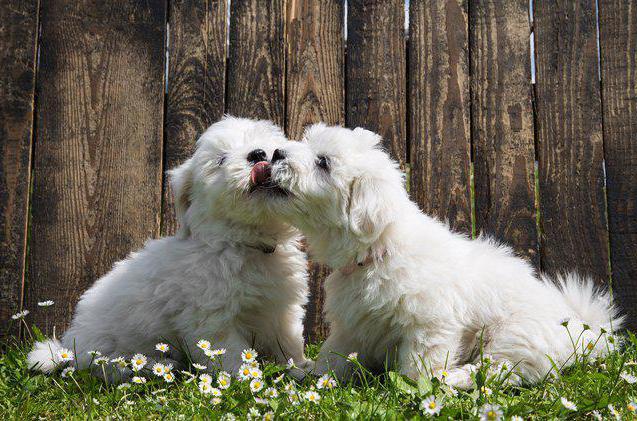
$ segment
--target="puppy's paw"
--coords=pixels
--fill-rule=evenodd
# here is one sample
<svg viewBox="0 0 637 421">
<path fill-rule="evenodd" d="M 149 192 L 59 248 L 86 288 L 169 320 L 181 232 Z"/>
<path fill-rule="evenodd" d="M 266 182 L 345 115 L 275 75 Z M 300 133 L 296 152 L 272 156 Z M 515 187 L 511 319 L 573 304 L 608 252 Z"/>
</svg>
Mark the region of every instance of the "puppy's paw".
<svg viewBox="0 0 637 421">
<path fill-rule="evenodd" d="M 448 373 L 445 377 L 444 381 L 447 385 L 452 386 L 458 389 L 463 390 L 469 390 L 475 387 L 472 380 L 471 375 L 471 370 L 466 367 L 461 367 L 457 368 L 454 368 L 448 371 Z"/>
</svg>

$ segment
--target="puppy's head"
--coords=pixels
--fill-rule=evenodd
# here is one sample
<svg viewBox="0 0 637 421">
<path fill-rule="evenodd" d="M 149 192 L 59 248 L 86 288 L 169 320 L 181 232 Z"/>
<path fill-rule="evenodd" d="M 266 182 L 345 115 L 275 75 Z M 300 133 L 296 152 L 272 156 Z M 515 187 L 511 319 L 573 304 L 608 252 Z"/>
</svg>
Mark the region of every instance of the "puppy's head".
<svg viewBox="0 0 637 421">
<path fill-rule="evenodd" d="M 389 223 L 396 217 L 396 207 L 408 199 L 403 182 L 403 176 L 397 164 L 380 147 L 380 136 L 363 128 L 349 129 L 316 124 L 306 130 L 301 142 L 288 142 L 284 149 L 276 151 L 272 166 L 272 180 L 283 190 L 289 192 L 288 199 L 277 204 L 280 211 L 301 229 L 310 234 L 328 230 L 338 231 L 355 238 L 358 243 L 371 244 L 379 238 Z"/>
<path fill-rule="evenodd" d="M 269 210 L 270 204 L 278 199 L 283 192 L 270 184 L 270 163 L 274 150 L 285 147 L 287 140 L 281 130 L 271 122 L 246 119 L 227 116 L 207 129 L 199 139 L 193 156 L 180 166 L 170 171 L 171 185 L 175 199 L 176 216 L 180 226 L 177 235 L 183 238 L 190 236 L 191 232 L 210 224 L 210 221 L 217 221 L 237 227 L 246 226 L 272 226 L 274 230 L 277 224 Z"/>
</svg>

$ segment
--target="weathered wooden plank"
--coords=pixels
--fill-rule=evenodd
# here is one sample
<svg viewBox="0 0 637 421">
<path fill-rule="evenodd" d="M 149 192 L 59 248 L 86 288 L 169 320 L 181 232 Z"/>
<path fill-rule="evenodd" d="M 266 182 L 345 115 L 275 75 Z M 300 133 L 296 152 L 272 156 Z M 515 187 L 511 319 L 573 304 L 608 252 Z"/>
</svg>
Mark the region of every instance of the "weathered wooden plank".
<svg viewBox="0 0 637 421">
<path fill-rule="evenodd" d="M 341 0 L 308 0 L 289 3 L 287 13 L 287 64 L 286 75 L 287 90 L 286 131 L 289 138 L 298 139 L 302 134 L 305 126 L 320 121 L 330 124 L 344 124 L 343 25 L 343 6 Z M 305 337 L 314 342 L 327 336 L 327 327 L 322 320 L 323 296 L 322 282 L 329 272 L 327 268 L 316 264 L 310 264 L 310 300 L 307 310 L 305 325 Z"/>
<path fill-rule="evenodd" d="M 226 0 L 174 0 L 169 2 L 170 8 L 169 12 L 170 34 L 168 80 L 164 149 L 164 171 L 176 167 L 192 154 L 197 137 L 211 124 L 222 117 L 224 112 L 225 94 L 225 76 L 227 25 Z M 164 176 L 162 215 L 162 235 L 172 235 L 176 229 L 172 195 L 169 180 Z"/>
<path fill-rule="evenodd" d="M 284 0 L 274 0 L 269 2 L 254 0 L 233 0 L 231 4 L 229 61 L 228 66 L 227 100 L 226 109 L 229 113 L 243 117 L 269 119 L 283 127 L 285 119 L 285 81 L 284 18 Z"/>
<path fill-rule="evenodd" d="M 541 229 L 541 266 L 545 271 L 554 272 L 572 269 L 593 276 L 597 281 L 606 282 L 608 278 L 608 233 L 606 228 L 600 93 L 598 74 L 595 1 L 583 0 L 560 2 L 542 0 L 534 2 L 535 32 L 535 48 L 537 60 L 536 93 Z"/>
<path fill-rule="evenodd" d="M 491 234 L 513 246 L 517 253 L 535 262 L 537 258 L 537 235 L 535 211 L 534 165 L 535 161 L 532 98 L 532 87 L 530 77 L 530 60 L 528 2 L 524 0 L 508 1 L 491 0 L 474 2 L 470 6 L 472 97 L 472 133 L 474 157 L 474 168 L 476 225 L 477 231 Z"/>
<path fill-rule="evenodd" d="M 603 107 L 603 131 L 606 168 L 606 183 L 613 293 L 622 309 L 629 317 L 629 328 L 637 331 L 637 3 L 621 0 L 609 0 L 599 2 L 601 67 Z"/>
<path fill-rule="evenodd" d="M 38 1 L 8 0 L 0 3 L 0 66 L 2 70 L 0 77 L 0 285 L 0 338 L 10 333 L 18 333 L 17 325 L 10 322 L 11 318 L 21 307 L 24 275 L 24 271 L 32 141 L 35 77 L 38 25 Z"/>
<path fill-rule="evenodd" d="M 409 58 L 409 117 L 411 181 L 410 192 L 412 197 L 424 211 L 449 222 L 452 228 L 469 233 L 471 228 L 470 167 L 471 159 L 468 31 L 468 3 L 456 0 L 446 2 L 433 0 L 417 0 L 410 3 Z"/>
<path fill-rule="evenodd" d="M 26 302 L 38 326 L 55 323 L 58 329 L 67 325 L 79 295 L 100 276 L 111 268 L 112 263 L 143 244 L 146 239 L 159 233 L 161 193 L 162 128 L 164 87 L 164 44 L 166 13 L 164 1 L 121 1 L 115 9 L 109 3 L 96 0 L 67 1 L 43 2 L 41 10 L 42 33 L 38 90 L 31 233 Z M 51 298 L 57 303 L 44 313 L 37 309 L 36 302 Z"/>
<path fill-rule="evenodd" d="M 406 161 L 406 75 L 404 25 L 404 2 L 400 0 L 350 0 L 348 4 L 347 33 L 346 84 L 346 122 L 349 127 L 361 126 L 381 134 L 388 150 L 404 169 Z"/>
</svg>

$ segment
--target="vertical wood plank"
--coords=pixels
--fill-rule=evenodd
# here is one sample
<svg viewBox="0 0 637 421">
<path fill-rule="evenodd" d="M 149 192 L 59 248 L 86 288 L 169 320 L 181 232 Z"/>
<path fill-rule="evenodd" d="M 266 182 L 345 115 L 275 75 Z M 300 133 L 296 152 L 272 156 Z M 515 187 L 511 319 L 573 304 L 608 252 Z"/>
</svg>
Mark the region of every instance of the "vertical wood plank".
<svg viewBox="0 0 637 421">
<path fill-rule="evenodd" d="M 608 280 L 608 234 L 606 229 L 600 94 L 598 75 L 595 0 L 560 1 L 538 0 L 534 3 L 535 31 L 535 48 L 537 59 L 536 91 L 541 225 L 541 267 L 549 273 L 572 269 L 593 276 L 599 283 Z"/>
<path fill-rule="evenodd" d="M 225 78 L 227 19 L 226 0 L 170 0 L 169 20 L 170 28 L 168 78 L 164 150 L 164 170 L 168 170 L 179 165 L 192 154 L 196 140 L 208 126 L 223 116 L 225 101 Z M 172 235 L 176 230 L 173 201 L 169 180 L 165 176 L 164 181 L 162 211 L 162 235 Z"/>
<path fill-rule="evenodd" d="M 608 212 L 613 293 L 621 308 L 629 317 L 628 327 L 634 331 L 637 330 L 637 3 L 621 0 L 599 1 L 600 36 L 604 148 L 606 165 Z"/>
<path fill-rule="evenodd" d="M 349 0 L 348 5 L 347 30 L 346 87 L 346 122 L 349 127 L 361 126 L 378 133 L 382 136 L 387 149 L 404 169 L 406 161 L 406 75 L 404 24 L 404 2 L 400 0 Z"/>
<path fill-rule="evenodd" d="M 517 253 L 535 262 L 537 258 L 537 233 L 535 216 L 534 147 L 534 126 L 532 104 L 532 87 L 530 77 L 530 60 L 528 2 L 524 0 L 507 1 L 501 0 L 474 1 L 470 5 L 472 97 L 472 133 L 474 157 L 475 205 L 477 231 L 490 234 L 512 245 Z"/>
<path fill-rule="evenodd" d="M 228 68 L 227 99 L 226 110 L 233 115 L 251 118 L 268 119 L 284 127 L 285 117 L 285 76 L 284 25 L 284 0 L 263 1 L 253 0 L 232 0 L 231 4 L 230 43 Z"/>
<path fill-rule="evenodd" d="M 293 1 L 288 4 L 287 18 L 287 74 L 286 78 L 287 88 L 286 132 L 290 138 L 299 139 L 306 125 L 320 121 L 330 124 L 344 124 L 343 27 L 343 3 L 339 0 L 308 0 L 306 1 Z M 310 264 L 310 299 L 307 309 L 305 325 L 305 337 L 314 342 L 327 336 L 328 330 L 322 319 L 323 297 L 322 282 L 329 272 L 327 268 L 317 264 Z"/>
<path fill-rule="evenodd" d="M 35 148 L 30 250 L 26 302 L 39 326 L 55 323 L 58 329 L 67 325 L 79 295 L 100 276 L 109 270 L 114 262 L 142 245 L 147 238 L 158 235 L 160 219 L 165 18 L 165 1 L 121 1 L 115 9 L 109 3 L 95 0 L 73 1 L 43 2 L 41 11 L 42 31 L 37 107 L 37 136 Z M 36 302 L 50 298 L 57 303 L 45 312 L 38 310 Z"/>
<path fill-rule="evenodd" d="M 37 41 L 38 31 L 38 1 L 7 0 L 0 4 L 0 66 L 3 70 L 0 74 L 0 338 L 17 333 L 17 325 L 11 322 L 11 315 L 16 313 L 21 307 L 24 276 L 31 157 Z"/>
<path fill-rule="evenodd" d="M 433 0 L 412 0 L 410 6 L 409 55 L 409 108 L 411 184 L 410 192 L 412 197 L 424 211 L 449 222 L 451 227 L 471 234 L 470 164 L 471 160 L 468 31 L 468 3 L 460 0 L 443 1 Z"/>
</svg>

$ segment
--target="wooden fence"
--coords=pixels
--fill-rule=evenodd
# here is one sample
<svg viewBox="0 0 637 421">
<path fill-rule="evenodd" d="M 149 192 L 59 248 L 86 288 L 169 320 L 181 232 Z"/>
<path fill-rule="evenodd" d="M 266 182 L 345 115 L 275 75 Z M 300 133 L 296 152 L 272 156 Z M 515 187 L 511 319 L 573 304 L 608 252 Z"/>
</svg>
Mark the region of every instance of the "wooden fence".
<svg viewBox="0 0 637 421">
<path fill-rule="evenodd" d="M 410 193 L 425 211 L 449 220 L 454 229 L 490 233 L 513 244 L 516 250 L 548 273 L 573 268 L 611 285 L 615 297 L 637 328 L 637 2 L 624 0 L 599 0 L 598 14 L 595 0 L 536 0 L 530 17 L 528 0 L 410 0 L 408 31 L 403 0 L 271 0 L 200 0 L 0 0 L 0 311 L 1 335 L 16 330 L 7 320 L 22 307 L 31 311 L 29 323 L 67 325 L 79 295 L 113 264 L 150 237 L 171 234 L 175 229 L 171 193 L 163 173 L 189 156 L 199 133 L 225 113 L 270 119 L 283 126 L 290 137 L 299 137 L 305 125 L 316 121 L 365 127 L 381 133 L 388 149 L 408 173 Z M 320 320 L 321 280 L 327 270 L 314 265 L 312 272 L 312 302 L 308 312 L 307 331 L 312 337 L 325 332 Z M 36 303 L 50 299 L 56 303 L 44 313 Z M 535 84 L 531 83 L 531 54 L 535 54 Z M 536 41 L 531 53 L 530 35 Z"/>
</svg>

